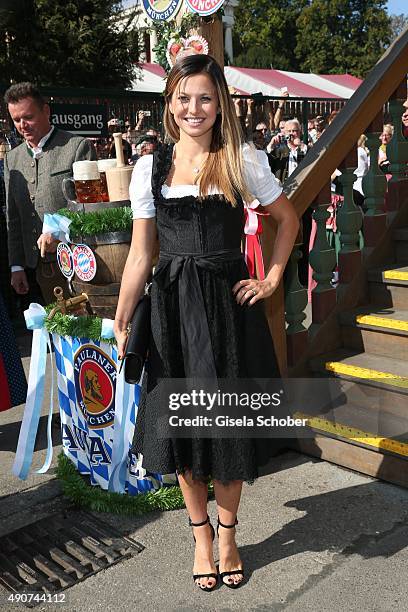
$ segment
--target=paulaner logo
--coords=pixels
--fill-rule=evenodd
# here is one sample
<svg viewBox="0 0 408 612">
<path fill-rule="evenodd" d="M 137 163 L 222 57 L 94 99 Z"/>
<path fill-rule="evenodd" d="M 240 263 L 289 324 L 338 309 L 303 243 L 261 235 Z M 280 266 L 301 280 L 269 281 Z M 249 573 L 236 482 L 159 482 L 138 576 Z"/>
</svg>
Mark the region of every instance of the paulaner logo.
<svg viewBox="0 0 408 612">
<path fill-rule="evenodd" d="M 184 0 L 142 0 L 141 4 L 145 12 L 152 20 L 157 21 L 166 21 L 171 19 L 175 17 L 181 6 Z"/>
<path fill-rule="evenodd" d="M 116 367 L 113 361 L 97 346 L 89 344 L 81 346 L 74 356 L 74 369 L 75 385 L 77 401 L 90 429 L 98 429 L 107 427 L 113 424 L 114 418 L 114 403 L 116 380 Z"/>
</svg>

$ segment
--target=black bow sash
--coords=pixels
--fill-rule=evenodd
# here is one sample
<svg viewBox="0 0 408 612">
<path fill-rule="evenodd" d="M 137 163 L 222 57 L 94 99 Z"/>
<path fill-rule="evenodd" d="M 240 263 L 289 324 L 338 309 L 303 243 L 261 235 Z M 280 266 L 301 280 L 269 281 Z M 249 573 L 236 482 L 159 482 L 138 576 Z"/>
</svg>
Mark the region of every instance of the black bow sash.
<svg viewBox="0 0 408 612">
<path fill-rule="evenodd" d="M 160 259 L 155 271 L 154 278 L 162 289 L 166 290 L 178 279 L 180 321 L 184 368 L 186 378 L 204 378 L 213 379 L 217 377 L 215 364 L 205 306 L 198 275 L 198 267 L 216 273 L 221 271 L 220 264 L 241 259 L 243 255 L 239 249 L 210 252 L 205 254 L 179 253 L 160 253 Z"/>
</svg>

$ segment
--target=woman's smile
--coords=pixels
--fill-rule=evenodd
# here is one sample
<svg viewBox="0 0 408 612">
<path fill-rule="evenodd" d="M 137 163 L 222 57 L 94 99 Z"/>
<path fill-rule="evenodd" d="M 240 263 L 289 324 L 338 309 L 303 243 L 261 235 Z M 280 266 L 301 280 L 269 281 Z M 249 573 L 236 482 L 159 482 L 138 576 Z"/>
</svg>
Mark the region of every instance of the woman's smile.
<svg viewBox="0 0 408 612">
<path fill-rule="evenodd" d="M 184 120 L 190 124 L 188 125 L 196 126 L 200 126 L 205 120 L 204 118 L 200 118 L 186 117 Z"/>
</svg>

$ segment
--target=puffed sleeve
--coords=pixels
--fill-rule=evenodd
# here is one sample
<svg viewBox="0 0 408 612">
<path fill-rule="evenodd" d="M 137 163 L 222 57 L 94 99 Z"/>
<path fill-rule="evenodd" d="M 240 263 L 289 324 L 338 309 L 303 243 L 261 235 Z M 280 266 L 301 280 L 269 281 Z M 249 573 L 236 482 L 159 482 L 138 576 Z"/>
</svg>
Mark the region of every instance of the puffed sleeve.
<svg viewBox="0 0 408 612">
<path fill-rule="evenodd" d="M 273 203 L 281 194 L 283 190 L 279 182 L 275 177 L 270 168 L 268 158 L 265 152 L 254 148 L 248 145 L 244 145 L 243 150 L 244 173 L 248 188 L 254 197 L 259 200 L 260 204 L 264 206 Z"/>
<path fill-rule="evenodd" d="M 151 175 L 152 171 L 153 155 L 144 155 L 137 161 L 133 170 L 129 190 L 130 198 L 133 215 L 133 219 L 148 218 L 154 218 L 156 213 L 154 204 L 154 200 L 151 188 Z"/>
</svg>

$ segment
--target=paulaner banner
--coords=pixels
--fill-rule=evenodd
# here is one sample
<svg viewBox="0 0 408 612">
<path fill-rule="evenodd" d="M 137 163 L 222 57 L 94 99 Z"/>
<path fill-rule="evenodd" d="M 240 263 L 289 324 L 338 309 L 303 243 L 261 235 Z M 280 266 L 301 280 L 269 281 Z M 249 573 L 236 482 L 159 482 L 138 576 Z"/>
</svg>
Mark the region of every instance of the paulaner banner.
<svg viewBox="0 0 408 612">
<path fill-rule="evenodd" d="M 123 371 L 118 373 L 117 347 L 113 342 L 113 320 L 102 319 L 101 340 L 64 336 L 48 332 L 45 326 L 46 311 L 40 304 L 31 304 L 25 315 L 27 328 L 33 331 L 33 337 L 27 397 L 12 472 L 24 481 L 30 473 L 38 428 L 44 402 L 48 407 L 47 432 L 47 448 L 44 464 L 36 473 L 45 474 L 51 465 L 53 456 L 52 421 L 54 402 L 54 389 L 57 387 L 61 421 L 63 452 L 73 463 L 80 474 L 89 476 L 91 484 L 113 492 L 134 495 L 157 489 L 167 484 L 176 485 L 175 474 L 164 475 L 148 472 L 142 466 L 142 456 L 134 454 L 131 449 L 140 395 L 140 385 L 128 385 L 124 379 Z M 49 393 L 45 393 L 45 377 L 49 359 L 50 385 Z M 54 358 L 57 372 L 57 386 L 54 381 Z"/>
<path fill-rule="evenodd" d="M 130 451 L 141 387 L 137 385 L 123 385 L 117 376 L 117 352 L 115 346 L 106 342 L 59 336 L 53 333 L 57 371 L 58 389 L 62 429 L 63 451 L 75 465 L 79 473 L 89 475 L 91 484 L 98 485 L 104 489 L 131 494 L 141 493 L 159 488 L 164 484 L 175 484 L 175 477 L 149 473 L 141 467 L 142 457 L 133 455 Z M 115 458 L 115 433 L 114 426 L 122 429 L 119 437 L 121 443 Z M 115 463 L 119 468 L 115 474 Z"/>
<path fill-rule="evenodd" d="M 51 103 L 51 123 L 58 128 L 69 131 L 75 134 L 90 137 L 108 137 L 107 116 L 107 109 L 105 105 L 74 104 Z"/>
</svg>

